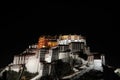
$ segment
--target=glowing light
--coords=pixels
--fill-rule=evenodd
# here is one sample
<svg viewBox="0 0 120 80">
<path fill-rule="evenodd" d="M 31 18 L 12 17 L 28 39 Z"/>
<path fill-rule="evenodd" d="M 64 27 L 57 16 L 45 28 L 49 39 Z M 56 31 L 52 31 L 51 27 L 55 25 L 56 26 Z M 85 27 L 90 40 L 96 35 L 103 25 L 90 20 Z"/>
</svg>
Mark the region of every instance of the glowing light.
<svg viewBox="0 0 120 80">
<path fill-rule="evenodd" d="M 48 54 L 47 53 L 45 60 L 46 61 L 50 63 L 51 61 L 52 56 L 51 56 Z"/>
<path fill-rule="evenodd" d="M 57 45 L 57 42 L 55 42 L 49 41 L 48 44 L 49 47 L 53 47 Z"/>
<path fill-rule="evenodd" d="M 42 48 L 47 46 L 47 44 L 48 40 L 44 37 L 40 37 L 38 43 L 38 48 Z"/>
<path fill-rule="evenodd" d="M 36 73 L 38 69 L 39 61 L 40 60 L 35 58 L 35 57 L 31 57 L 28 59 L 28 63 L 26 63 L 27 72 L 28 71 L 32 73 Z"/>
<path fill-rule="evenodd" d="M 102 60 L 98 59 L 95 59 L 94 62 L 94 68 L 95 70 L 99 70 L 102 71 L 103 70 L 102 65 Z"/>
</svg>

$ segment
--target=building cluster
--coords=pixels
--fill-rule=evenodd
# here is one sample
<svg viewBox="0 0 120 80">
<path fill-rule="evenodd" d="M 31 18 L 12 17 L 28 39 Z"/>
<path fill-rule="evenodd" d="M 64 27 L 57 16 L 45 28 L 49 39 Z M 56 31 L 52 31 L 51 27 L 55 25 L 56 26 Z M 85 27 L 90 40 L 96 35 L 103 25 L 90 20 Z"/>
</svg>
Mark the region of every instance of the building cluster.
<svg viewBox="0 0 120 80">
<path fill-rule="evenodd" d="M 63 60 L 61 61 L 69 63 L 72 67 L 80 65 L 79 66 L 86 64 L 89 65 L 94 63 L 94 56 L 90 51 L 90 47 L 88 47 L 86 43 L 86 39 L 83 36 L 79 35 L 61 35 L 59 36 L 40 36 L 40 37 L 37 44 L 30 45 L 23 53 L 14 56 L 13 62 L 10 66 L 10 69 L 15 71 L 19 71 L 22 67 L 22 65 L 25 65 L 27 71 L 33 73 L 34 73 L 38 72 L 40 77 L 47 75 L 49 75 L 53 73 L 54 71 L 54 65 L 57 60 Z M 73 59 L 78 60 L 78 65 L 73 65 Z M 81 55 L 85 55 L 83 54 L 87 55 L 87 59 L 86 60 L 80 57 Z M 102 58 L 104 58 L 103 55 Z"/>
</svg>

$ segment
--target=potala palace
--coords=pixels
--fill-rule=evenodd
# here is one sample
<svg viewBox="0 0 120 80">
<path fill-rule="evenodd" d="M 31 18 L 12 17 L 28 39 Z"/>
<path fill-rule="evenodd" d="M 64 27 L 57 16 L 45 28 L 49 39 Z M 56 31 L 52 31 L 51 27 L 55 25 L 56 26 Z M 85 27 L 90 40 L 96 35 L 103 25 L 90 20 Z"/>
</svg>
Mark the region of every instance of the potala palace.
<svg viewBox="0 0 120 80">
<path fill-rule="evenodd" d="M 40 36 L 37 43 L 30 45 L 21 53 L 17 55 L 14 55 L 13 62 L 6 67 L 5 70 L 12 70 L 18 72 L 22 70 L 23 71 L 25 70 L 31 73 L 39 73 L 34 77 L 30 79 L 33 80 L 37 80 L 44 76 L 49 75 L 55 74 L 55 67 L 54 65 L 58 62 L 56 61 L 60 60 L 64 63 L 68 63 L 73 71 L 75 71 L 71 74 L 66 76 L 64 76 L 60 79 L 66 79 L 71 78 L 74 76 L 72 75 L 81 74 L 85 72 L 85 71 L 89 71 L 89 69 L 93 69 L 101 71 L 103 70 L 102 67 L 102 65 L 105 65 L 105 56 L 97 53 L 94 53 L 90 51 L 90 47 L 87 45 L 85 37 L 84 37 L 80 35 L 73 35 L 69 34 L 71 35 L 67 35 L 51 36 Z M 1 74 L 2 76 L 2 73 Z"/>
</svg>

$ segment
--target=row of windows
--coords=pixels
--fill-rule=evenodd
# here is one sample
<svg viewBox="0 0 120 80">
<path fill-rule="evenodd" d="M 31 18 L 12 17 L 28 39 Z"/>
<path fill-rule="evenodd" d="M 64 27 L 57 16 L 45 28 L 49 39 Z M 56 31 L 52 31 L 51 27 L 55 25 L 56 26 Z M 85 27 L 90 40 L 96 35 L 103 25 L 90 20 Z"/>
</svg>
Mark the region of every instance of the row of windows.
<svg viewBox="0 0 120 80">
<path fill-rule="evenodd" d="M 68 46 L 60 46 L 59 49 L 61 51 L 66 51 L 68 48 L 69 50 Z"/>
</svg>

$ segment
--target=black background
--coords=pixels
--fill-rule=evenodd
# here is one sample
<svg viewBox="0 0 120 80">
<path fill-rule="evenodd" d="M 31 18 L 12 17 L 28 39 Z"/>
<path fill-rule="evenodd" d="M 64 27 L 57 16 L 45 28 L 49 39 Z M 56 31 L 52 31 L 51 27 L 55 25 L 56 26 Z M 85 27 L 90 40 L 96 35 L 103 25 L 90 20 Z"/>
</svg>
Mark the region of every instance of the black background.
<svg viewBox="0 0 120 80">
<path fill-rule="evenodd" d="M 62 1 L 50 1 L 52 2 L 47 1 L 46 3 L 42 5 L 36 2 L 36 4 L 28 4 L 30 3 L 20 5 L 19 7 L 13 6 L 12 8 L 11 6 L 7 7 L 1 7 L 1 12 L 0 33 L 0 46 L 1 44 L 0 51 L 0 63 L 1 63 L 0 67 L 6 66 L 7 64 L 11 63 L 15 54 L 19 54 L 22 52 L 31 44 L 37 43 L 38 39 L 40 35 L 45 35 L 74 34 L 81 34 L 86 37 L 87 41 L 87 44 L 91 47 L 91 51 L 93 52 L 97 52 L 102 53 L 106 55 L 107 63 L 108 64 L 114 66 L 120 66 L 119 63 L 118 49 L 117 44 L 118 46 L 117 34 L 118 32 L 116 31 L 114 26 L 112 22 L 112 7 L 110 2 L 99 2 L 99 1 L 95 3 L 89 1 L 83 2 L 70 1 L 66 2 Z M 33 5 L 32 6 L 32 7 L 29 6 Z"/>
</svg>

